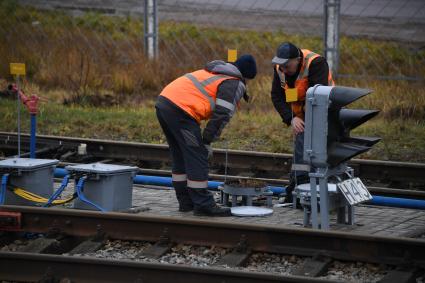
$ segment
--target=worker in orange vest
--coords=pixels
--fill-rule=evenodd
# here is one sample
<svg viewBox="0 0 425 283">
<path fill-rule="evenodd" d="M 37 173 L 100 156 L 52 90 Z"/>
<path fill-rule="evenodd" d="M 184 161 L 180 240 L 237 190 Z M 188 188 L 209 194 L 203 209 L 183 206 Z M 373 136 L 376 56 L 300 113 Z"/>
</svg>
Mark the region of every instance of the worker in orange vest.
<svg viewBox="0 0 425 283">
<path fill-rule="evenodd" d="M 212 154 L 211 143 L 220 136 L 222 130 L 233 115 L 239 102 L 243 98 L 248 101 L 246 90 L 246 80 L 255 78 L 257 72 L 255 59 L 250 55 L 242 55 L 233 64 L 218 60 L 207 63 L 203 69 L 192 72 L 178 78 L 164 88 L 158 98 L 155 106 L 158 120 L 169 144 L 172 163 L 172 180 L 179 206 L 179 211 L 186 212 L 193 210 L 195 215 L 214 216 L 227 216 L 231 215 L 230 209 L 216 205 L 213 195 L 208 191 L 208 160 Z M 204 120 L 209 120 L 202 133 L 200 123 Z"/>
<path fill-rule="evenodd" d="M 285 42 L 280 45 L 277 50 L 276 55 L 272 60 L 274 71 L 274 76 L 272 84 L 271 97 L 274 107 L 280 115 L 284 123 L 292 127 L 293 134 L 295 137 L 294 141 L 293 162 L 291 172 L 290 185 L 286 188 L 287 195 L 284 202 L 293 202 L 292 193 L 296 185 L 303 183 L 309 183 L 309 178 L 308 174 L 311 169 L 303 160 L 304 134 L 304 118 L 305 114 L 304 110 L 306 93 L 308 88 L 317 84 L 326 85 L 334 85 L 331 73 L 325 58 L 307 49 L 301 49 L 289 42 Z"/>
</svg>

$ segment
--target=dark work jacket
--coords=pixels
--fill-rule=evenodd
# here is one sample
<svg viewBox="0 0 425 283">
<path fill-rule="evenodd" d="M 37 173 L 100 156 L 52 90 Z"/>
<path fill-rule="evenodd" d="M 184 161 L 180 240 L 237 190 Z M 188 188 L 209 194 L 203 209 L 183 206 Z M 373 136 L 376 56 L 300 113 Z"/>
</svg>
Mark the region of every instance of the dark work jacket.
<svg viewBox="0 0 425 283">
<path fill-rule="evenodd" d="M 284 94 L 285 90 L 281 86 L 280 79 L 277 72 L 274 67 L 274 75 L 272 85 L 271 95 L 271 99 L 275 108 L 280 115 L 283 122 L 289 126 L 291 124 L 292 116 L 292 110 L 290 104 L 285 101 L 285 96 Z M 308 86 L 311 87 L 317 84 L 328 86 L 328 75 L 329 69 L 328 64 L 325 58 L 321 56 L 319 56 L 310 63 L 308 79 Z M 291 76 L 285 75 L 286 81 L 289 87 L 294 87 L 296 79 L 297 79 L 302 62 L 300 62 L 300 66 L 295 74 Z"/>
</svg>

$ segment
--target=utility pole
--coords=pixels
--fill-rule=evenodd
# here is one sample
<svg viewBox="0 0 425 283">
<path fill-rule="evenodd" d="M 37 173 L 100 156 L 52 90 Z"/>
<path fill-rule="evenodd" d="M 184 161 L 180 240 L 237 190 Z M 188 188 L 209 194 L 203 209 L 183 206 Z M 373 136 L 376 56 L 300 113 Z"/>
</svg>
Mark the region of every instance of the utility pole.
<svg viewBox="0 0 425 283">
<path fill-rule="evenodd" d="M 144 41 L 145 55 L 150 59 L 156 59 L 158 56 L 158 25 L 157 0 L 145 0 L 144 3 Z"/>
<path fill-rule="evenodd" d="M 340 0 L 324 0 L 324 43 L 325 57 L 333 74 L 336 75 L 338 71 L 339 55 L 339 29 L 340 7 Z"/>
</svg>

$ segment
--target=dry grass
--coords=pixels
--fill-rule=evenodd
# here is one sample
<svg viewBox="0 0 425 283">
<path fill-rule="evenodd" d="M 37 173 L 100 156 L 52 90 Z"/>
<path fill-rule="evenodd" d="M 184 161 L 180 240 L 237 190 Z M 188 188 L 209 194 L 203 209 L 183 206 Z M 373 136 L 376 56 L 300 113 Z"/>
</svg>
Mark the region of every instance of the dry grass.
<svg viewBox="0 0 425 283">
<path fill-rule="evenodd" d="M 271 77 L 272 70 L 269 61 L 280 42 L 289 40 L 305 48 L 321 52 L 321 38 L 290 35 L 280 32 L 263 32 L 217 29 L 210 27 L 201 27 L 185 23 L 160 23 L 160 61 L 149 61 L 144 57 L 141 36 L 143 27 L 139 19 L 113 17 L 90 13 L 74 18 L 59 12 L 51 12 L 19 7 L 13 1 L 5 0 L 0 3 L 0 26 L 11 28 L 0 28 L 0 76 L 11 81 L 8 71 L 9 62 L 26 62 L 29 71 L 23 86 L 28 93 L 34 92 L 48 98 L 49 102 L 43 105 L 39 120 L 39 133 L 162 143 L 164 139 L 155 118 L 152 102 L 165 84 L 186 72 L 201 67 L 208 60 L 225 57 L 227 45 L 239 49 L 241 53 L 248 52 L 253 53 L 259 63 L 259 76 L 248 84 L 248 90 L 253 103 L 245 104 L 223 133 L 223 138 L 215 146 L 253 150 L 291 152 L 291 133 L 281 122 L 270 101 Z M 360 134 L 382 136 L 384 140 L 363 157 L 369 158 L 425 161 L 425 90 L 423 82 L 392 81 L 343 79 L 339 78 L 336 84 L 374 89 L 373 94 L 355 103 L 355 107 L 381 110 L 380 117 L 355 131 Z M 357 74 L 390 73 L 400 73 L 425 77 L 425 66 L 414 63 L 425 57 L 425 51 L 410 49 L 395 42 L 375 41 L 364 39 L 342 38 L 340 70 L 345 73 Z M 2 131 L 14 131 L 15 108 L 13 102 L 1 102 L 0 106 Z M 385 56 L 379 66 L 370 61 L 370 55 L 380 58 L 384 52 Z M 8 82 L 4 80 L 0 82 L 0 89 L 4 89 Z"/>
<path fill-rule="evenodd" d="M 227 47 L 237 48 L 241 53 L 250 52 L 257 58 L 260 74 L 268 76 L 271 72 L 270 59 L 273 55 L 275 47 L 283 41 L 291 41 L 303 47 L 322 53 L 322 45 L 321 38 L 286 34 L 280 31 L 274 32 L 216 28 L 185 23 L 161 22 L 159 29 L 160 47 L 160 59 L 156 61 L 148 61 L 144 55 L 142 40 L 142 22 L 137 18 L 107 16 L 95 13 L 87 13 L 79 17 L 72 17 L 60 11 L 41 11 L 31 8 L 22 8 L 12 0 L 5 0 L 0 3 L 0 26 L 9 28 L 0 29 L 0 77 L 10 78 L 8 74 L 8 63 L 15 61 L 26 62 L 28 67 L 28 79 L 44 89 L 65 89 L 73 95 L 65 102 L 97 105 L 106 93 L 106 102 L 100 103 L 114 105 L 126 103 L 130 104 L 155 97 L 165 84 L 188 71 L 202 67 L 206 61 L 225 57 Z M 345 74 L 366 75 L 366 76 L 387 74 L 425 77 L 425 65 L 415 63 L 424 61 L 425 50 L 394 42 L 342 37 L 340 71 Z M 382 83 L 374 82 L 367 84 L 387 95 L 397 95 L 401 92 L 414 92 L 416 86 L 405 83 L 392 83 L 393 89 L 389 92 L 386 81 Z M 253 92 L 269 88 L 268 83 L 264 84 L 265 79 L 254 83 Z M 338 80 L 349 85 L 358 84 L 358 80 Z M 13 41 L 14 48 L 9 47 Z M 400 109 L 407 108 L 403 104 Z"/>
</svg>

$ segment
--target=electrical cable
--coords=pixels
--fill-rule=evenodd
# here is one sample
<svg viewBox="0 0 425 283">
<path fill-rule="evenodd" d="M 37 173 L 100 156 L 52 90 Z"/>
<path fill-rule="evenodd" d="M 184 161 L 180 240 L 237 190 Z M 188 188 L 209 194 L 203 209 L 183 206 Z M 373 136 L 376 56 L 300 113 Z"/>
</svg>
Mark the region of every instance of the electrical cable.
<svg viewBox="0 0 425 283">
<path fill-rule="evenodd" d="M 108 212 L 105 209 L 93 202 L 89 200 L 85 197 L 83 193 L 83 189 L 85 181 L 87 178 L 85 175 L 78 180 L 76 187 L 77 194 L 79 199 L 84 202 L 94 207 L 103 212 Z"/>
</svg>

